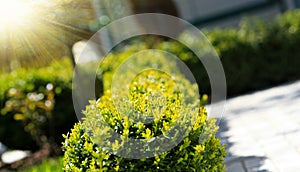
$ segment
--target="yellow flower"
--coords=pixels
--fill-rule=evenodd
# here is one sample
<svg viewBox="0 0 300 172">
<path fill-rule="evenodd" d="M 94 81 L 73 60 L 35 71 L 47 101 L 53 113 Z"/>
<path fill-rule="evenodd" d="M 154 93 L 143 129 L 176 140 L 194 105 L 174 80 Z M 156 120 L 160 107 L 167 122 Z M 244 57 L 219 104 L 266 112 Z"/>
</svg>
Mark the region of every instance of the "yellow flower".
<svg viewBox="0 0 300 172">
<path fill-rule="evenodd" d="M 150 139 L 152 136 L 151 131 L 148 127 L 146 130 L 146 133 L 142 133 L 142 136 L 146 139 Z"/>
<path fill-rule="evenodd" d="M 24 120 L 25 118 L 24 114 L 15 114 L 14 117 L 15 120 Z"/>
<path fill-rule="evenodd" d="M 197 153 L 201 153 L 204 149 L 204 146 L 200 145 L 198 145 L 195 147 L 193 148 L 195 149 Z"/>
</svg>

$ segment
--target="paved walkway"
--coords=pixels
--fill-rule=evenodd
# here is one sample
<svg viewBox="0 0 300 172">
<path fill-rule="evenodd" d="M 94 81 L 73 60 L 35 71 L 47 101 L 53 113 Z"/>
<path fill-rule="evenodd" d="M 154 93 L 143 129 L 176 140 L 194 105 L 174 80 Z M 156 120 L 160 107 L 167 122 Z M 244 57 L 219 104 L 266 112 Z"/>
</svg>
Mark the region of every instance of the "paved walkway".
<svg viewBox="0 0 300 172">
<path fill-rule="evenodd" d="M 271 171 L 278 172 L 300 172 L 300 81 L 294 83 L 269 89 L 264 91 L 260 91 L 255 93 L 227 100 L 226 111 L 221 121 L 219 135 L 221 138 L 222 142 L 227 144 L 228 156 L 226 160 L 227 171 L 232 172 L 254 172 L 252 171 L 267 172 Z"/>
</svg>

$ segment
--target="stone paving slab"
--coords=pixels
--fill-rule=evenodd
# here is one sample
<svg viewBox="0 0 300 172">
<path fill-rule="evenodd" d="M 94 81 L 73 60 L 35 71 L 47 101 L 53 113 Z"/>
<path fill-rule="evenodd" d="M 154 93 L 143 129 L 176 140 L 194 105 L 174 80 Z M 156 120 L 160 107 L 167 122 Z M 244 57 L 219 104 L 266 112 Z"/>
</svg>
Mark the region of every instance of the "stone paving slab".
<svg viewBox="0 0 300 172">
<path fill-rule="evenodd" d="M 300 171 L 300 81 L 293 83 L 238 97 L 227 100 L 226 105 L 226 110 L 220 124 L 220 130 L 218 134 L 222 142 L 227 144 L 226 148 L 229 155 L 226 160 L 227 171 L 232 172 L 274 172 L 296 172 Z"/>
<path fill-rule="evenodd" d="M 227 166 L 227 170 L 231 172 L 239 172 L 244 171 L 244 168 L 240 162 L 235 162 L 233 163 L 232 163 Z"/>
</svg>

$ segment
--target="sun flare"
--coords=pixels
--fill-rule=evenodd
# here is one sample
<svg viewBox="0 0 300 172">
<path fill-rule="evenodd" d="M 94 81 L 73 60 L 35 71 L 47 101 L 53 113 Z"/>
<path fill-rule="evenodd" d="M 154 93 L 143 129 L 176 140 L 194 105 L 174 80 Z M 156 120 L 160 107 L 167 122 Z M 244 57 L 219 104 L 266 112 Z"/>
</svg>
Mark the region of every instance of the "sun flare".
<svg viewBox="0 0 300 172">
<path fill-rule="evenodd" d="M 23 1 L 19 0 L 4 0 L 6 1 L 1 0 L 2 2 L 0 6 L 0 28 L 2 28 L 5 26 L 13 25 L 15 24 L 19 24 L 25 22 L 26 18 L 31 16 L 29 16 L 31 9 L 29 5 Z"/>
<path fill-rule="evenodd" d="M 78 0 L 74 1 L 70 0 L 0 0 L 0 74 L 2 72 L 12 71 L 20 67 L 38 67 L 46 65 L 53 61 L 65 56 L 73 57 L 72 56 L 70 49 L 75 42 L 89 38 L 92 34 L 88 31 L 91 22 L 95 22 L 97 18 L 95 15 L 91 0 Z"/>
</svg>

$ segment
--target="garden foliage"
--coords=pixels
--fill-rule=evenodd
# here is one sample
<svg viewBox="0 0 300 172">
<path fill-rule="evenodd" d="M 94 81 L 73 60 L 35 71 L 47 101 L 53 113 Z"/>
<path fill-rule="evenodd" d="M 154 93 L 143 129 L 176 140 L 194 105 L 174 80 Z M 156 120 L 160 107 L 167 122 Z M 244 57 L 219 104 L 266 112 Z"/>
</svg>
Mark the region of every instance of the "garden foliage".
<svg viewBox="0 0 300 172">
<path fill-rule="evenodd" d="M 219 56 L 225 72 L 227 83 L 227 92 L 230 97 L 261 89 L 267 88 L 281 83 L 294 81 L 300 78 L 300 52 L 298 48 L 300 44 L 300 10 L 290 11 L 278 16 L 272 21 L 266 22 L 255 18 L 251 18 L 243 20 L 238 28 L 230 28 L 218 29 L 210 31 L 205 31 L 205 35 L 211 43 Z M 133 53 L 139 50 L 152 48 L 166 51 L 172 53 L 182 59 L 191 70 L 199 86 L 199 90 L 201 94 L 211 94 L 209 78 L 203 65 L 193 52 L 186 46 L 177 41 L 149 42 L 143 40 L 144 43 L 136 43 L 132 46 L 126 46 L 125 49 L 129 53 Z M 107 73 L 102 73 L 108 78 L 111 76 L 118 63 L 121 63 L 127 56 L 126 54 L 112 56 L 103 67 Z M 104 79 L 104 88 L 109 88 L 109 79 Z M 187 35 L 179 39 L 196 39 Z M 196 40 L 195 44 L 200 44 Z M 200 47 L 201 49 L 201 45 L 194 45 Z M 112 59 L 114 59 L 112 64 Z"/>
<path fill-rule="evenodd" d="M 91 101 L 84 112 L 85 116 L 82 123 L 76 124 L 70 133 L 65 136 L 66 140 L 63 144 L 64 156 L 64 170 L 67 171 L 220 171 L 224 170 L 223 162 L 226 153 L 224 147 L 215 136 L 217 130 L 214 119 L 207 119 L 207 115 L 204 107 L 199 105 L 198 93 L 196 85 L 192 84 L 181 75 L 175 63 L 164 58 L 155 61 L 155 55 L 149 55 L 147 58 L 147 53 L 139 56 L 131 61 L 124 61 L 115 73 L 118 77 L 119 91 L 112 83 L 111 90 L 107 90 L 101 98 L 97 101 Z M 159 66 L 164 70 L 151 69 L 143 70 L 136 77 L 132 67 L 140 69 L 146 66 Z M 149 155 L 140 159 L 138 158 L 140 154 Z M 137 144 L 131 148 L 130 144 Z M 124 77 L 131 78 L 133 75 L 133 80 Z M 131 139 L 137 141 L 133 143 Z"/>
<path fill-rule="evenodd" d="M 277 85 L 281 83 L 294 81 L 300 78 L 300 52 L 298 48 L 300 44 L 300 13 L 299 9 L 294 11 L 290 11 L 278 16 L 274 21 L 267 22 L 257 19 L 252 19 L 244 20 L 237 29 L 228 29 L 216 30 L 207 33 L 207 36 L 216 50 L 220 57 L 224 68 L 227 81 L 228 96 L 233 96 Z M 208 84 L 207 80 L 203 80 L 200 76 L 203 75 L 195 75 L 197 81 L 201 84 Z M 197 68 L 191 68 L 192 71 L 196 73 L 204 73 L 196 70 Z M 203 87 L 202 91 L 206 92 L 209 91 L 207 87 Z M 191 65 L 198 66 L 192 63 Z"/>
<path fill-rule="evenodd" d="M 0 101 L 1 105 L 0 128 L 0 141 L 11 148 L 20 149 L 34 149 L 55 144 L 59 145 L 62 141 L 61 134 L 67 132 L 75 122 L 77 120 L 73 110 L 71 84 L 72 66 L 68 60 L 64 59 L 59 62 L 54 62 L 50 66 L 38 69 L 20 69 L 8 74 L 2 74 L 0 78 Z"/>
<path fill-rule="evenodd" d="M 228 96 L 233 96 L 256 90 L 261 89 L 285 82 L 299 79 L 300 75 L 300 52 L 298 48 L 300 44 L 300 10 L 294 10 L 286 13 L 269 22 L 263 22 L 259 20 L 251 20 L 243 21 L 239 28 L 221 29 L 204 32 L 219 55 L 224 68 L 227 81 Z M 66 60 L 62 60 L 59 65 L 57 62 L 49 66 L 38 69 L 20 69 L 8 74 L 4 73 L 0 73 L 0 106 L 1 110 L 0 123 L 0 141 L 12 148 L 27 149 L 31 149 L 37 145 L 41 146 L 52 140 L 57 143 L 61 143 L 60 133 L 66 133 L 76 120 L 73 107 L 71 90 L 72 70 L 71 64 Z M 138 42 L 134 42 L 132 46 L 125 46 L 121 53 L 114 51 L 106 58 L 98 72 L 98 79 L 103 79 L 104 90 L 110 89 L 112 77 L 118 66 L 131 55 L 139 51 L 151 48 L 163 50 L 173 53 L 185 62 L 192 72 L 198 84 L 200 93 L 210 94 L 210 86 L 208 77 L 202 64 L 196 56 L 185 46 L 175 41 L 148 41 L 143 40 L 144 43 Z M 103 94 L 101 86 L 96 90 L 98 96 Z M 98 86 L 103 82 L 95 82 Z"/>
</svg>

